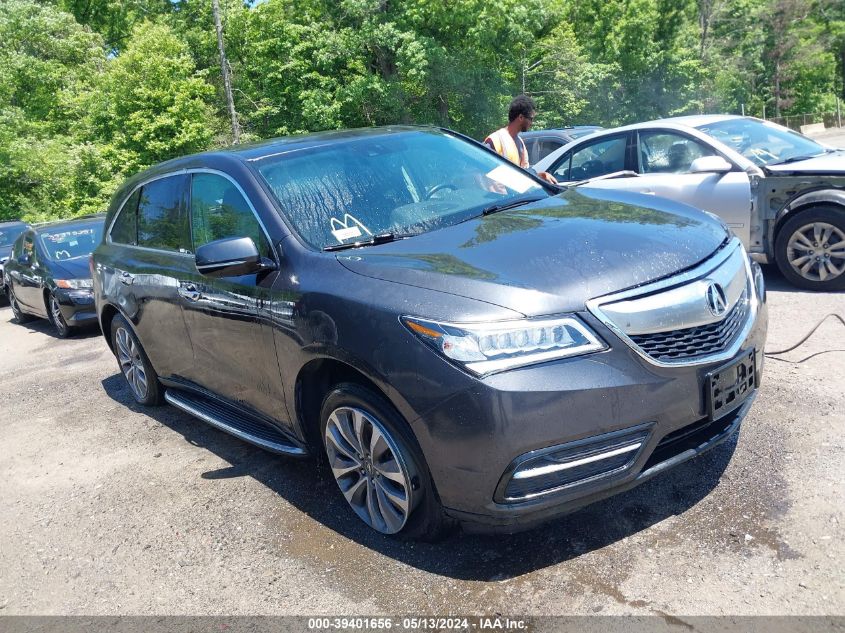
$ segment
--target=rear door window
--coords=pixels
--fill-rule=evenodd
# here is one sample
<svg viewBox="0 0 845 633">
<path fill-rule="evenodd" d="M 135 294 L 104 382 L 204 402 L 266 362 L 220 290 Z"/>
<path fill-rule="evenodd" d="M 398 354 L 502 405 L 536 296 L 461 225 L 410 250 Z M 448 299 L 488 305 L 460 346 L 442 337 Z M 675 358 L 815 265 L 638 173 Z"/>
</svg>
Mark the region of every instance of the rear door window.
<svg viewBox="0 0 845 633">
<path fill-rule="evenodd" d="M 552 138 L 543 138 L 538 143 L 536 154 L 536 159 L 531 161 L 532 163 L 540 160 L 559 148 L 564 144 L 562 141 Z"/>
<path fill-rule="evenodd" d="M 191 224 L 194 249 L 213 241 L 226 238 L 251 237 L 262 257 L 272 258 L 272 250 L 261 226 L 244 196 L 233 182 L 218 174 L 202 173 L 195 173 L 192 178 L 191 193 Z"/>
<path fill-rule="evenodd" d="M 188 175 L 178 175 L 155 180 L 143 186 L 140 194 L 137 217 L 137 242 L 139 246 L 164 250 L 186 252 L 190 251 L 189 225 L 187 211 Z"/>
</svg>

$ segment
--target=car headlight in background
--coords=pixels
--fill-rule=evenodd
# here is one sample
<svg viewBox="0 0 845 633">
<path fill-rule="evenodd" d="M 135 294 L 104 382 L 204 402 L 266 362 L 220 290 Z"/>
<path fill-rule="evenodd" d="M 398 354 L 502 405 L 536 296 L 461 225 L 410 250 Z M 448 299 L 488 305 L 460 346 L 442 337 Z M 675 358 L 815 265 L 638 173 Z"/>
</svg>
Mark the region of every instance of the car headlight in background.
<svg viewBox="0 0 845 633">
<path fill-rule="evenodd" d="M 73 289 L 77 290 L 84 289 L 93 289 L 93 280 L 91 279 L 80 278 L 80 279 L 55 280 L 57 287 L 67 289 Z"/>
<path fill-rule="evenodd" d="M 513 321 L 478 324 L 452 324 L 405 316 L 400 319 L 405 326 L 425 343 L 447 358 L 460 364 L 476 375 L 485 375 L 518 367 L 598 351 L 607 347 L 589 328 L 573 316 L 532 320 L 528 319 Z"/>
</svg>

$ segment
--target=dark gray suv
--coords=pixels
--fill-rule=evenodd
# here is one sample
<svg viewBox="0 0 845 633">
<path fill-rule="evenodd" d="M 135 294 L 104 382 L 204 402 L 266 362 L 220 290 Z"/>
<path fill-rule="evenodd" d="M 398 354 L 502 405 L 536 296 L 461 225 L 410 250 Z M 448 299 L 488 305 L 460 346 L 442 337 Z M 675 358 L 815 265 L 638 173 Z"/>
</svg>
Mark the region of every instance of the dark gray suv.
<svg viewBox="0 0 845 633">
<path fill-rule="evenodd" d="M 137 401 L 150 406 L 165 401 L 248 442 L 285 455 L 322 455 L 352 510 L 367 524 L 383 533 L 430 539 L 457 521 L 476 529 L 516 530 L 629 488 L 724 441 L 740 427 L 758 388 L 767 323 L 763 276 L 720 220 L 683 205 L 638 194 L 581 188 L 558 191 L 460 134 L 432 128 L 392 127 L 294 137 L 166 162 L 129 180 L 113 197 L 104 239 L 93 255 L 96 304 L 102 330 Z"/>
</svg>

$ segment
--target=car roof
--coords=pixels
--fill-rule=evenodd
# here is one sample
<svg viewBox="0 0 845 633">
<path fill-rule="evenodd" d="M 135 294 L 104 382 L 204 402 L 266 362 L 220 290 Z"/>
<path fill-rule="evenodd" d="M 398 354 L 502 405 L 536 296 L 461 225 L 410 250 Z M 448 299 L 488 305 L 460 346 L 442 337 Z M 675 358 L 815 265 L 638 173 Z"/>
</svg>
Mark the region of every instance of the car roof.
<svg viewBox="0 0 845 633">
<path fill-rule="evenodd" d="M 690 115 L 657 119 L 625 125 L 617 127 L 599 130 L 596 134 L 599 135 L 611 134 L 619 132 L 656 127 L 666 127 L 671 129 L 694 128 L 704 125 L 731 119 L 752 118 L 736 115 L 719 114 L 717 115 Z"/>
<path fill-rule="evenodd" d="M 532 130 L 520 133 L 520 136 L 527 137 L 539 136 L 557 133 L 566 135 L 569 132 L 583 130 L 600 130 L 605 129 L 601 126 L 595 125 L 578 125 L 574 126 L 568 126 L 557 128 L 551 128 L 540 130 Z"/>
<path fill-rule="evenodd" d="M 29 225 L 25 222 L 21 221 L 8 221 L 4 222 L 0 222 L 0 228 L 5 228 L 16 227 L 21 226 L 26 227 Z"/>
<path fill-rule="evenodd" d="M 38 233 L 45 229 L 53 230 L 57 228 L 70 227 L 83 224 L 90 224 L 92 221 L 97 219 L 104 220 L 106 216 L 104 212 L 99 214 L 91 214 L 68 219 L 46 222 L 35 225 L 32 228 Z"/>
<path fill-rule="evenodd" d="M 186 155 L 163 162 L 135 174 L 122 184 L 118 192 L 119 196 L 139 183 L 161 174 L 165 174 L 181 169 L 188 169 L 206 166 L 210 163 L 225 164 L 249 162 L 296 150 L 335 144 L 339 142 L 365 138 L 376 138 L 390 135 L 415 131 L 423 131 L 445 133 L 449 131 L 435 126 L 395 125 L 389 126 L 326 131 L 292 135 Z"/>
<path fill-rule="evenodd" d="M 390 126 L 337 130 L 298 134 L 202 152 L 177 158 L 156 165 L 142 173 L 148 174 L 158 171 L 169 171 L 180 166 L 184 163 L 195 163 L 199 159 L 215 157 L 234 157 L 248 161 L 253 161 L 293 150 L 333 144 L 342 141 L 364 138 L 374 138 L 413 131 L 443 131 L 433 126 L 397 125 Z"/>
</svg>

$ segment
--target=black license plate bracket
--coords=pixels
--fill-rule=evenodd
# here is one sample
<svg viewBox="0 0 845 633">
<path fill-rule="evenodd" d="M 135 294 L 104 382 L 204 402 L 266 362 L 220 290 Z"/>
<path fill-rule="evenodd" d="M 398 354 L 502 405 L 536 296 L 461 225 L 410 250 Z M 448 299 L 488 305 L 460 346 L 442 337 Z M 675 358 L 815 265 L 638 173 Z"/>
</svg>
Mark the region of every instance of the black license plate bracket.
<svg viewBox="0 0 845 633">
<path fill-rule="evenodd" d="M 756 355 L 753 349 L 743 353 L 742 357 L 736 358 L 706 375 L 705 385 L 708 413 L 709 420 L 716 420 L 730 413 L 742 404 L 758 385 L 758 378 L 756 368 Z"/>
</svg>

